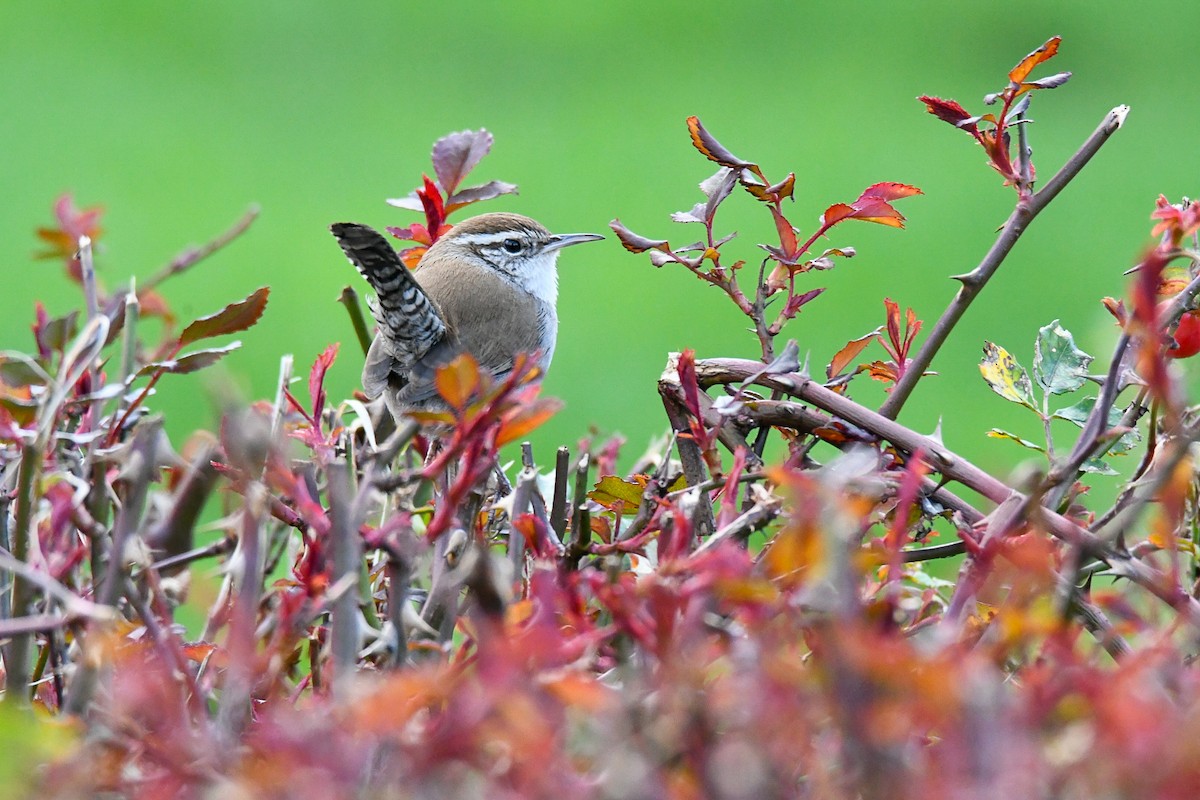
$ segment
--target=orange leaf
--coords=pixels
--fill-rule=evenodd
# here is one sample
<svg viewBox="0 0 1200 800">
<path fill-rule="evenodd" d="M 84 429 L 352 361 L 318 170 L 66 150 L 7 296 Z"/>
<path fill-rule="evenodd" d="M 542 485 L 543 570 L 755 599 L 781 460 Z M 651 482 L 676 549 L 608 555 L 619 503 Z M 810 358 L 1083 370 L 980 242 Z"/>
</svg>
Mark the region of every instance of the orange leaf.
<svg viewBox="0 0 1200 800">
<path fill-rule="evenodd" d="M 465 353 L 458 356 L 448 363 L 438 368 L 435 375 L 435 386 L 440 396 L 454 409 L 462 409 L 481 386 L 481 380 L 478 364 L 471 355 Z"/>
<path fill-rule="evenodd" d="M 1022 84 L 1036 66 L 1053 57 L 1057 52 L 1061 40 L 1061 36 L 1055 36 L 1047 40 L 1043 45 L 1026 56 L 1009 72 L 1009 79 L 1016 84 Z"/>
<path fill-rule="evenodd" d="M 567 673 L 555 677 L 543 676 L 538 679 L 545 690 L 559 700 L 564 706 L 582 711 L 596 713 L 613 704 L 615 697 L 613 690 L 591 676 L 577 673 Z"/>
<path fill-rule="evenodd" d="M 881 329 L 877 329 L 859 338 L 850 341 L 836 353 L 827 368 L 827 377 L 831 379 L 842 372 L 865 348 L 879 333 Z"/>
<path fill-rule="evenodd" d="M 899 228 L 903 227 L 904 217 L 885 200 L 878 198 L 866 198 L 855 203 L 856 208 L 855 213 L 850 216 L 855 219 Z"/>
<path fill-rule="evenodd" d="M 892 364 L 881 361 L 875 361 L 865 366 L 870 378 L 886 383 L 891 382 L 895 382 L 897 379 L 896 367 Z"/>
<path fill-rule="evenodd" d="M 501 446 L 524 436 L 538 427 L 562 408 L 562 402 L 555 398 L 540 398 L 519 410 L 516 414 L 504 420 L 497 434 L 497 445 Z"/>
<path fill-rule="evenodd" d="M 399 252 L 399 254 L 405 266 L 411 270 L 415 270 L 418 266 L 423 256 L 428 249 L 426 246 L 416 246 Z"/>
<path fill-rule="evenodd" d="M 822 225 L 828 227 L 844 219 L 854 216 L 855 209 L 849 205 L 841 203 L 836 203 L 827 208 L 822 217 Z"/>
</svg>

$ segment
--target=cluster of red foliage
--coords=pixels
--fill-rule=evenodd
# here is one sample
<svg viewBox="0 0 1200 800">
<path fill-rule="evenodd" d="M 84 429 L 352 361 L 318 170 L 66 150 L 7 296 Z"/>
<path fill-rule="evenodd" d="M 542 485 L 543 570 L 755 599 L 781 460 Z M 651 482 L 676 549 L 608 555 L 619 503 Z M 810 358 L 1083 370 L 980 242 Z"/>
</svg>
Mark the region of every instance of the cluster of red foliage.
<svg viewBox="0 0 1200 800">
<path fill-rule="evenodd" d="M 1180 319 L 1199 291 L 1196 205 L 1159 203 L 1154 246 L 1133 281 L 1132 309 L 1108 300 L 1123 329 L 1099 395 L 1051 413 L 1051 399 L 1084 389 L 1091 360 L 1056 321 L 1038 334 L 1033 380 L 1008 352 L 989 342 L 982 374 L 997 394 L 1040 415 L 1080 426 L 1069 453 L 1019 440 L 1048 456 L 1046 472 L 1012 487 L 897 420 L 912 387 L 1025 227 L 1121 123 L 1115 110 L 1050 184 L 1035 193 L 1027 147 L 1013 160 L 1006 128 L 1022 121 L 1030 89 L 1060 85 L 1066 77 L 1027 81 L 1032 68 L 1058 51 L 1054 38 L 1010 71 L 1000 116 L 967 119 L 957 102 L 925 99 L 931 111 L 972 133 L 1019 196 L 1013 218 L 922 343 L 918 316 L 885 299 L 886 324 L 835 352 L 820 381 L 799 366 L 794 341 L 775 351 L 775 337 L 822 289 L 797 290 L 797 279 L 853 254 L 851 247 L 809 251 L 835 224 L 851 218 L 901 227 L 892 201 L 919 193 L 908 184 L 876 183 L 852 203 L 829 205 L 816 231 L 803 238 L 782 213 L 795 176 L 773 183 L 689 118 L 692 144 L 721 169 L 702 185 L 706 200 L 673 219 L 705 226 L 704 240 L 679 248 L 612 223 L 624 246 L 720 287 L 755 325 L 762 361 L 672 355 L 658 385 L 674 435 L 623 475 L 616 474 L 618 441 L 561 448 L 544 480 L 528 446 L 513 484 L 496 469 L 500 446 L 520 439 L 554 412 L 526 363 L 495 384 L 465 356 L 436 375 L 447 410 L 397 422 L 357 397 L 332 403 L 324 379 L 339 350 L 331 345 L 308 370 L 306 400 L 293 394 L 291 360 L 284 358 L 276 397 L 227 414 L 217 435 L 197 434 L 177 452 L 145 407 L 159 378 L 208 366 L 236 345 L 182 352 L 200 341 L 248 329 L 265 310 L 265 288 L 150 345 L 137 321 L 144 292 L 98 292 L 90 261 L 98 214 L 59 202 L 60 229 L 41 233 L 85 287 L 86 310 L 55 320 L 38 311 L 33 355 L 0 355 L 0 569 L 9 590 L 0 618 L 5 674 L 4 722 L 24 740 L 13 756 L 41 762 L 26 788 L 56 797 L 298 796 L 704 798 L 1194 797 L 1200 790 L 1200 678 L 1193 667 L 1200 616 L 1194 561 L 1195 481 L 1190 452 L 1200 429 L 1176 360 L 1191 343 Z M 392 232 L 416 242 L 410 261 L 445 231 L 450 211 L 514 188 L 500 182 L 457 188 L 492 145 L 485 131 L 456 133 L 434 145 L 434 173 L 408 202 L 426 221 Z M 750 293 L 713 226 L 717 208 L 740 185 L 770 213 L 773 235 Z M 1141 429 L 1144 451 L 1111 509 L 1091 509 L 1084 481 Z M 214 557 L 224 566 L 202 630 L 188 634 L 175 620 L 192 570 Z M 852 399 L 861 373 L 889 384 L 887 403 L 876 411 Z M 197 542 L 199 512 L 220 486 L 219 540 Z M 162 278 L 186 269 L 240 232 L 248 222 L 166 267 Z M 965 553 L 955 582 L 934 576 L 926 562 Z M 762 458 L 767 436 L 780 437 L 786 456 L 773 465 Z M 952 483 L 972 489 L 990 505 L 983 510 L 949 490 Z M 769 297 L 787 293 L 774 320 L 765 317 Z M 887 358 L 854 364 L 877 341 Z M 1130 386 L 1137 396 L 1121 411 L 1116 400 Z"/>
</svg>

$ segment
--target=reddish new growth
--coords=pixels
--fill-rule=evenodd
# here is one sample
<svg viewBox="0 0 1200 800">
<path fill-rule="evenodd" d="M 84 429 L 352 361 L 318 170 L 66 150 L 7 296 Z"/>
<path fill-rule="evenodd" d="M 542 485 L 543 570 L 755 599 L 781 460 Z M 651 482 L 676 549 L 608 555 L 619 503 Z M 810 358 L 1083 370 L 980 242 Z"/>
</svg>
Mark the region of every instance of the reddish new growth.
<svg viewBox="0 0 1200 800">
<path fill-rule="evenodd" d="M 704 226 L 703 240 L 674 248 L 666 239 L 652 239 L 635 234 L 615 219 L 609 224 L 627 251 L 635 253 L 649 252 L 652 265 L 659 267 L 669 263 L 679 263 L 701 279 L 721 289 L 754 324 L 765 362 L 774 359 L 774 340 L 787 322 L 795 318 L 804 306 L 825 291 L 823 287 L 798 291 L 796 275 L 834 268 L 837 258 L 852 258 L 857 252 L 851 247 L 828 248 L 814 258 L 809 250 L 838 223 L 852 219 L 902 228 L 905 218 L 890 203 L 922 192 L 907 184 L 887 182 L 871 185 L 852 203 L 834 203 L 824 211 L 815 230 L 803 240 L 783 211 L 784 200 L 794 200 L 795 172 L 776 182 L 769 181 L 759 164 L 735 156 L 709 133 L 695 115 L 686 121 L 693 146 L 721 169 L 699 185 L 706 199 L 689 210 L 672 213 L 672 220 L 683 223 L 698 223 Z M 778 242 L 758 244 L 768 254 L 761 264 L 752 299 L 742 290 L 737 277 L 746 262 L 723 260 L 723 247 L 737 235 L 733 233 L 720 236 L 713 231 L 717 209 L 739 185 L 769 209 Z M 773 321 L 767 319 L 768 300 L 779 291 L 786 291 L 786 297 Z M 775 265 L 768 276 L 765 269 L 771 261 Z"/>
<path fill-rule="evenodd" d="M 1004 177 L 1004 185 L 1014 185 L 1023 200 L 1031 195 L 1035 176 L 1035 170 L 1027 146 L 1019 149 L 1015 165 L 1012 156 L 1010 128 L 1028 124 L 1025 115 L 1029 107 L 1030 94 L 1033 90 L 1058 88 L 1071 78 L 1071 72 L 1061 72 L 1041 79 L 1027 80 L 1035 67 L 1056 55 L 1062 37 L 1055 36 L 1025 57 L 1008 73 L 1009 83 L 1002 91 L 985 96 L 984 103 L 991 106 L 999 101 L 1002 106 L 998 114 L 989 113 L 972 117 L 958 102 L 930 96 L 918 97 L 930 113 L 971 135 L 984 148 L 992 167 Z"/>
<path fill-rule="evenodd" d="M 464 131 L 447 135 L 433 144 L 432 159 L 436 181 L 424 175 L 422 185 L 406 197 L 387 200 L 388 204 L 401 208 L 424 212 L 426 224 L 414 223 L 406 227 L 387 227 L 388 232 L 397 238 L 416 242 L 417 246 L 401 250 L 400 255 L 410 269 L 415 268 L 426 250 L 450 229 L 447 219 L 451 213 L 474 203 L 517 192 L 517 185 L 495 180 L 483 184 L 459 189 L 460 184 L 492 147 L 494 137 L 486 130 Z"/>
</svg>

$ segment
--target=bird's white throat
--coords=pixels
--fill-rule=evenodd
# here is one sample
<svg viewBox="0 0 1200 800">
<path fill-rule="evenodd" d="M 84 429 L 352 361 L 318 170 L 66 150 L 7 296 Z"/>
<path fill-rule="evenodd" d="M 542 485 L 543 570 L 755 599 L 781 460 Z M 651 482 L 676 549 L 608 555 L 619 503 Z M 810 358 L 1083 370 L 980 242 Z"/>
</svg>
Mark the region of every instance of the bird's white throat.
<svg viewBox="0 0 1200 800">
<path fill-rule="evenodd" d="M 557 264 L 558 250 L 539 254 L 528 259 L 519 270 L 518 280 L 523 288 L 537 299 L 549 304 L 552 308 L 556 305 L 558 290 Z"/>
</svg>

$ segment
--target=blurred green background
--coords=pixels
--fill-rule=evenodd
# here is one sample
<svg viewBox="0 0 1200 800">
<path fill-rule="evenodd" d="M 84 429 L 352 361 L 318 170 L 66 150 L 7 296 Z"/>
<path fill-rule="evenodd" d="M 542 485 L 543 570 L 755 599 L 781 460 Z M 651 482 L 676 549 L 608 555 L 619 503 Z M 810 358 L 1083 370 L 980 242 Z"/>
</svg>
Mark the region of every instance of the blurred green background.
<svg viewBox="0 0 1200 800">
<path fill-rule="evenodd" d="M 326 231 L 333 220 L 404 226 L 419 217 L 383 203 L 416 187 L 436 138 L 453 130 L 487 127 L 497 146 L 471 178 L 515 181 L 521 193 L 477 208 L 525 212 L 556 230 L 604 232 L 614 216 L 644 235 L 689 242 L 697 232 L 667 219 L 700 199 L 695 185 L 715 168 L 690 146 L 684 120 L 693 113 L 733 152 L 761 163 L 770 177 L 798 173 L 793 221 L 808 231 L 828 203 L 853 200 L 870 183 L 886 180 L 915 184 L 926 193 L 898 205 L 909 221 L 905 231 L 849 222 L 835 229 L 830 244 L 857 246 L 860 256 L 810 280 L 830 289 L 788 329 L 820 369 L 840 345 L 882 323 L 885 295 L 913 308 L 931 325 L 956 288 L 946 276 L 971 269 L 986 250 L 1014 200 L 971 139 L 928 115 L 914 97 L 926 93 L 957 99 L 976 114 L 1018 59 L 1055 33 L 1065 38 L 1059 55 L 1036 75 L 1071 69 L 1071 83 L 1034 98 L 1032 141 L 1041 178 L 1048 178 L 1115 104 L 1133 107 L 1126 126 L 1032 228 L 963 323 L 901 419 L 928 432 L 941 420 L 946 444 L 1002 475 L 1024 455 L 1015 445 L 983 437 L 993 424 L 1037 439 L 1035 420 L 991 394 L 976 370 L 984 338 L 999 341 L 1028 365 L 1037 328 L 1057 317 L 1103 362 L 1115 336 L 1099 298 L 1124 292 L 1124 271 L 1147 241 L 1154 198 L 1197 192 L 1196 105 L 1191 85 L 1200 8 L 1186 3 L 1066 2 L 788 3 L 764 0 L 717 4 L 623 0 L 552 5 L 541 2 L 350 3 L 209 1 L 202 3 L 0 3 L 0 92 L 3 187 L 0 226 L 7 278 L 0 296 L 0 347 L 28 348 L 34 300 L 61 314 L 81 301 L 56 264 L 33 261 L 35 227 L 52 223 L 51 203 L 61 191 L 106 208 L 99 271 L 108 285 L 151 274 L 184 248 L 216 236 L 254 201 L 263 215 L 244 238 L 163 289 L 185 323 L 267 284 L 273 289 L 266 315 L 224 367 L 247 398 L 269 397 L 283 352 L 305 368 L 329 341 L 344 343 L 329 389 L 339 397 L 356 387 L 361 358 L 337 295 L 346 283 L 362 286 Z M 757 344 L 728 300 L 679 269 L 658 269 L 608 241 L 567 251 L 561 261 L 560 339 L 545 391 L 565 399 L 566 409 L 535 437 L 544 464 L 552 448 L 596 429 L 628 436 L 630 458 L 666 426 L 654 385 L 668 352 L 693 347 L 700 356 L 755 356 Z M 215 423 L 211 403 L 197 378 L 167 378 L 154 401 L 176 435 Z M 742 234 L 727 250 L 755 263 L 773 231 L 764 210 L 740 191 L 723 208 L 719 226 Z M 876 404 L 883 393 L 864 384 L 855 395 Z"/>
</svg>

